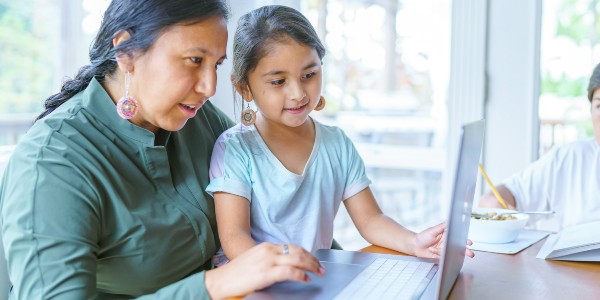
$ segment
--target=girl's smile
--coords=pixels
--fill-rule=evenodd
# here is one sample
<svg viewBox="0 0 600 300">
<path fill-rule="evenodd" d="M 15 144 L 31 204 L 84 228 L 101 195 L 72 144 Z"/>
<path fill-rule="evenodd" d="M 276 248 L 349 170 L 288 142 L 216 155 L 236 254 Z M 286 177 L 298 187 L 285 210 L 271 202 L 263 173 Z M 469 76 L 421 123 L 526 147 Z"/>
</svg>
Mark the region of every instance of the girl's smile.
<svg viewBox="0 0 600 300">
<path fill-rule="evenodd" d="M 284 111 L 288 113 L 295 114 L 299 114 L 305 111 L 307 107 L 308 103 L 308 102 L 300 106 L 291 108 L 284 108 Z"/>
</svg>

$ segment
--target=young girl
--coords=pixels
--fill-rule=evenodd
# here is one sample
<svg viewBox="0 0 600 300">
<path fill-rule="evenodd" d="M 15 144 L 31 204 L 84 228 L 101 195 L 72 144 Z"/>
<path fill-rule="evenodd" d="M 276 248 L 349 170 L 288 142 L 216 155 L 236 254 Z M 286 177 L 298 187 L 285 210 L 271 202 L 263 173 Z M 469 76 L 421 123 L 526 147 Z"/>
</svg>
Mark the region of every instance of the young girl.
<svg viewBox="0 0 600 300">
<path fill-rule="evenodd" d="M 321 124 L 310 117 L 309 112 L 324 108 L 325 100 L 321 95 L 322 81 L 322 60 L 325 50 L 314 29 L 306 18 L 296 10 L 283 6 L 267 6 L 252 11 L 240 18 L 235 35 L 232 82 L 236 90 L 246 102 L 254 101 L 258 109 L 256 114 L 249 107 L 242 112 L 242 124 L 229 129 L 218 138 L 213 151 L 210 169 L 211 182 L 206 190 L 214 195 L 218 230 L 224 253 L 230 261 L 260 242 L 282 243 L 284 253 L 288 243 L 299 245 L 309 251 L 331 247 L 333 239 L 333 220 L 342 201 L 345 205 L 355 225 L 363 237 L 370 243 L 421 257 L 439 257 L 441 240 L 445 226 L 441 224 L 417 234 L 403 227 L 381 212 L 370 189 L 363 162 L 349 138 L 339 128 Z M 469 249 L 467 255 L 473 256 Z"/>
</svg>

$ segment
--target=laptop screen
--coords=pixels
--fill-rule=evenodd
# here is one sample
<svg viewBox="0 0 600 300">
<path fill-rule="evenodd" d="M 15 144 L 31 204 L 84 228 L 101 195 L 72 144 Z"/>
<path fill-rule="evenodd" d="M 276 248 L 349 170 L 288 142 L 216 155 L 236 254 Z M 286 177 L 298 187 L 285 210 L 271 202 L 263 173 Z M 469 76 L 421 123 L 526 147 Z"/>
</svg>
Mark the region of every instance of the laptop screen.
<svg viewBox="0 0 600 300">
<path fill-rule="evenodd" d="M 482 149 L 485 126 L 485 121 L 482 120 L 467 124 L 462 127 L 457 159 L 454 171 L 453 188 L 450 201 L 449 214 L 447 221 L 447 234 L 445 243 L 445 253 L 441 256 L 440 265 L 440 269 L 438 297 L 440 299 L 446 299 L 456 280 L 460 272 L 464 261 L 467 236 L 470 222 L 470 217 L 472 208 L 480 158 Z"/>
</svg>

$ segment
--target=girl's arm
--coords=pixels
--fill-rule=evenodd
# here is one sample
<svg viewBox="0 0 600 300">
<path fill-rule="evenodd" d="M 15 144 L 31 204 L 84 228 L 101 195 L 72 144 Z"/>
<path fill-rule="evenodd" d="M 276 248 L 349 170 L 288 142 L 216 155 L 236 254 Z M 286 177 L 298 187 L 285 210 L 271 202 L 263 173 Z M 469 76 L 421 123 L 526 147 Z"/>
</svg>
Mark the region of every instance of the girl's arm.
<svg viewBox="0 0 600 300">
<path fill-rule="evenodd" d="M 442 223 L 424 230 L 418 233 L 415 233 L 405 228 L 392 219 L 384 215 L 375 200 L 370 188 L 367 188 L 344 201 L 346 207 L 355 225 L 363 237 L 370 243 L 419 257 L 435 258 L 439 258 L 441 253 L 442 241 L 446 225 Z M 469 257 L 474 257 L 473 251 L 467 248 L 464 254 Z M 471 241 L 467 239 L 466 244 L 471 245 Z"/>
<path fill-rule="evenodd" d="M 215 192 L 214 194 L 217 223 L 221 245 L 228 259 L 231 260 L 248 250 L 257 244 L 252 238 L 250 232 L 250 208 L 249 201 L 243 197 L 223 192 Z"/>
<path fill-rule="evenodd" d="M 348 211 L 350 216 L 362 237 L 366 239 L 369 243 L 413 255 L 415 254 L 415 246 L 416 234 L 402 226 L 392 219 L 383 214 L 376 201 L 369 187 L 355 195 L 345 200 L 344 203 Z"/>
</svg>

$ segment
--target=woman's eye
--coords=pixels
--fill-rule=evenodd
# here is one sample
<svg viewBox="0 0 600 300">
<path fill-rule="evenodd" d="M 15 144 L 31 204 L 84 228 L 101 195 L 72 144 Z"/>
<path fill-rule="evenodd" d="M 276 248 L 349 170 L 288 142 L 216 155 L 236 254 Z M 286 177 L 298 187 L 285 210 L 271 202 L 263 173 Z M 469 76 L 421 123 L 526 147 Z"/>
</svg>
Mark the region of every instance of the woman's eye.
<svg viewBox="0 0 600 300">
<path fill-rule="evenodd" d="M 271 84 L 276 86 L 281 85 L 286 81 L 284 79 L 280 79 L 278 80 L 273 80 L 272 79 Z"/>
<path fill-rule="evenodd" d="M 201 58 L 197 57 L 191 57 L 190 59 L 193 63 L 198 64 L 200 64 L 202 60 Z"/>
</svg>

